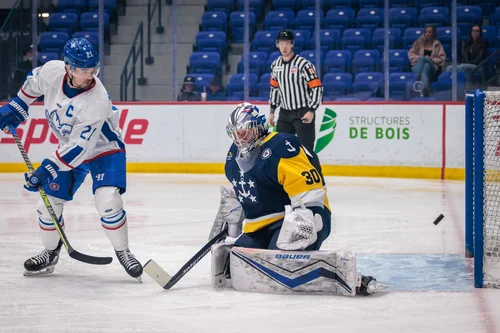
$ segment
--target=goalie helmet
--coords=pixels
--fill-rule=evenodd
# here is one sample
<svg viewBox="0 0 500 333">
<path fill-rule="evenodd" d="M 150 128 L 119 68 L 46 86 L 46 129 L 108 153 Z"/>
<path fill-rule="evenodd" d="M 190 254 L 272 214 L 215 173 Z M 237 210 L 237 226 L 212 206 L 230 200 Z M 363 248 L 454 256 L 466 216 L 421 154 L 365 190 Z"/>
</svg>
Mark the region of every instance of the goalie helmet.
<svg viewBox="0 0 500 333">
<path fill-rule="evenodd" d="M 250 103 L 245 102 L 238 105 L 234 111 L 230 114 L 226 128 L 228 134 L 238 148 L 241 154 L 246 154 L 253 150 L 256 147 L 262 145 L 263 140 L 268 133 L 268 126 L 265 115 L 259 113 L 258 107 Z"/>
</svg>

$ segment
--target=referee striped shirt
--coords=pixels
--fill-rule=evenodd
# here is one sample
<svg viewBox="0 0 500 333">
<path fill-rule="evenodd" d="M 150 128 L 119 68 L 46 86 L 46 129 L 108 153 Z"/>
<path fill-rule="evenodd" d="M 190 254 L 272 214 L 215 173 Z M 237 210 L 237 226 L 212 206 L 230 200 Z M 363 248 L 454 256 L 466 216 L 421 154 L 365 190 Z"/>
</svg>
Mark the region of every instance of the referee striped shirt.
<svg viewBox="0 0 500 333">
<path fill-rule="evenodd" d="M 310 61 L 296 54 L 290 61 L 284 61 L 281 55 L 271 64 L 270 95 L 270 99 L 271 113 L 273 113 L 278 106 L 286 110 L 297 110 L 303 108 L 313 112 L 318 108 L 322 101 L 323 95 L 323 86 L 316 72 L 315 67 Z"/>
</svg>

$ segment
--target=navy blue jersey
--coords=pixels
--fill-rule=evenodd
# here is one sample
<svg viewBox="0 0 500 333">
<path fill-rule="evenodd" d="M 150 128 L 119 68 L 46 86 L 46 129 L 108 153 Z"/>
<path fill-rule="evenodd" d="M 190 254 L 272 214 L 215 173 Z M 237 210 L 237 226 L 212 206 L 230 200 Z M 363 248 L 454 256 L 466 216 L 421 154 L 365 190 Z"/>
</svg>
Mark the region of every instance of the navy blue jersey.
<svg viewBox="0 0 500 333">
<path fill-rule="evenodd" d="M 284 210 L 285 205 L 290 205 L 294 208 L 300 207 L 301 201 L 307 208 L 316 207 L 321 210 L 329 209 L 326 189 L 322 175 L 311 163 L 296 136 L 284 133 L 271 133 L 265 138 L 264 143 L 260 148 L 260 155 L 253 167 L 245 173 L 241 171 L 236 161 L 239 149 L 233 144 L 227 154 L 225 169 L 226 178 L 231 182 L 238 199 L 244 210 L 246 219 L 243 232 L 248 233 L 253 232 L 282 219 L 285 215 Z"/>
</svg>

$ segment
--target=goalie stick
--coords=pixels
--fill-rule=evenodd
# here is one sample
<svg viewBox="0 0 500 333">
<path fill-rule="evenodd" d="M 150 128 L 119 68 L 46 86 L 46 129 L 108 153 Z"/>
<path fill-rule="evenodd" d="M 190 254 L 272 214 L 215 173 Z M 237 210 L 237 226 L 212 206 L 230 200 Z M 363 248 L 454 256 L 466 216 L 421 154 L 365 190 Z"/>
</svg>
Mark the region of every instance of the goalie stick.
<svg viewBox="0 0 500 333">
<path fill-rule="evenodd" d="M 74 259 L 85 263 L 97 265 L 104 265 L 109 264 L 113 261 L 112 257 L 96 257 L 87 255 L 79 252 L 74 249 L 70 244 L 65 233 L 60 224 L 47 195 L 43 189 L 41 185 L 38 185 L 38 190 L 53 222 L 68 253 L 70 257 Z M 9 125 L 9 129 L 27 166 L 30 172 L 32 173 L 35 171 L 29 158 L 20 139 L 17 134 L 15 128 L 11 125 Z"/>
<path fill-rule="evenodd" d="M 154 261 L 155 260 L 150 259 L 143 267 L 144 271 L 164 289 L 170 289 L 186 274 L 211 250 L 211 246 L 223 239 L 227 236 L 227 230 L 228 228 L 226 224 L 226 227 L 199 250 L 192 258 L 188 260 L 174 276 L 171 276 Z"/>
</svg>

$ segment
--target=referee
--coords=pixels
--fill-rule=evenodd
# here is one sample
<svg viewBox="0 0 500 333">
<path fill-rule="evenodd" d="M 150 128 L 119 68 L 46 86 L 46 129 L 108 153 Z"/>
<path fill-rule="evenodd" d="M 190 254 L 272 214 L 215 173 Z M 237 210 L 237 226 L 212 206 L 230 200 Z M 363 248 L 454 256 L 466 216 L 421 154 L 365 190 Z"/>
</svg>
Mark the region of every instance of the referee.
<svg viewBox="0 0 500 333">
<path fill-rule="evenodd" d="M 293 49 L 295 36 L 291 30 L 281 30 L 277 36 L 276 45 L 282 55 L 271 64 L 270 95 L 270 107 L 269 124 L 275 127 L 274 116 L 277 107 L 280 106 L 279 116 L 276 128 L 277 131 L 291 134 L 296 134 L 301 143 L 317 162 L 313 164 L 319 168 L 319 160 L 317 156 L 314 152 L 315 134 L 315 112 L 322 102 L 323 94 L 323 86 L 316 72 L 315 67 L 310 61 L 294 53 Z"/>
</svg>

